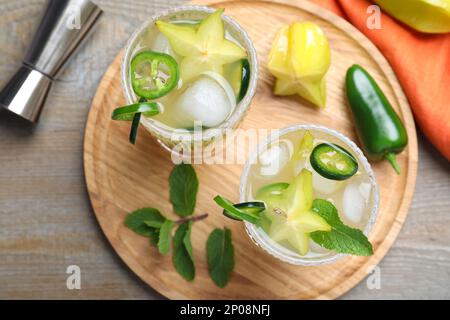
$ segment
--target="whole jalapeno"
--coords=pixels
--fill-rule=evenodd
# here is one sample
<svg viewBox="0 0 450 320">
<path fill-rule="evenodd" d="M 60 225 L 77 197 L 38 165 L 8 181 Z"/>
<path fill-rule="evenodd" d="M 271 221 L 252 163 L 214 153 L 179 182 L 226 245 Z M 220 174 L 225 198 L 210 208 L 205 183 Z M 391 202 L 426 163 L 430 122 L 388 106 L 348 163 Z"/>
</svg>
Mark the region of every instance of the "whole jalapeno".
<svg viewBox="0 0 450 320">
<path fill-rule="evenodd" d="M 407 145 L 408 139 L 405 127 L 382 91 L 370 74 L 360 66 L 355 64 L 347 70 L 346 79 L 346 92 L 351 110 L 353 114 L 358 135 L 365 151 L 367 157 L 371 160 L 380 160 L 385 159 L 389 161 L 397 173 L 400 174 L 400 168 L 396 160 L 396 154 L 400 153 Z"/>
</svg>

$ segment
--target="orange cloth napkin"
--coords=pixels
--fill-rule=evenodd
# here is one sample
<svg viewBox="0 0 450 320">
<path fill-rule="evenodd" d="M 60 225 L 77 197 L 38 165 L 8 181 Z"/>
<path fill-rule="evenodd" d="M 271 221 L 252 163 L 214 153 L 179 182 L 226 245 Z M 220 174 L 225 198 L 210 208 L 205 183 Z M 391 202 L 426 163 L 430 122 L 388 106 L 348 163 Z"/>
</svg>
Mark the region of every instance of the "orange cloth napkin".
<svg viewBox="0 0 450 320">
<path fill-rule="evenodd" d="M 370 39 L 384 55 L 394 70 L 405 92 L 413 112 L 416 122 L 425 135 L 450 162 L 450 34 L 429 35 L 418 32 L 399 22 L 386 14 L 382 13 L 381 22 L 381 29 L 370 29 L 366 27 L 366 21 L 369 16 L 367 9 L 372 3 L 366 0 L 310 0 L 313 2 L 334 12 L 349 21 Z"/>
</svg>

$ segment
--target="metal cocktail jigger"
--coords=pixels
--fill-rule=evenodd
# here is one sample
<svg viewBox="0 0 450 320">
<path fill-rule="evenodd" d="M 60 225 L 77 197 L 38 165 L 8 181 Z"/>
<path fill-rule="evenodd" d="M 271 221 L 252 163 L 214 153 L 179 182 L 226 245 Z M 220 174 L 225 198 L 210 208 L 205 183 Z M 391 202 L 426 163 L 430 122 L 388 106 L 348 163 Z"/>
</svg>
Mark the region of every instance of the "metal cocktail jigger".
<svg viewBox="0 0 450 320">
<path fill-rule="evenodd" d="M 101 9 L 88 0 L 49 0 L 46 10 L 22 65 L 12 78 L 6 84 L 0 94 L 0 105 L 5 108 L 31 122 L 37 121 L 53 81 L 57 78 L 64 66 L 93 28 L 102 13 Z"/>
</svg>

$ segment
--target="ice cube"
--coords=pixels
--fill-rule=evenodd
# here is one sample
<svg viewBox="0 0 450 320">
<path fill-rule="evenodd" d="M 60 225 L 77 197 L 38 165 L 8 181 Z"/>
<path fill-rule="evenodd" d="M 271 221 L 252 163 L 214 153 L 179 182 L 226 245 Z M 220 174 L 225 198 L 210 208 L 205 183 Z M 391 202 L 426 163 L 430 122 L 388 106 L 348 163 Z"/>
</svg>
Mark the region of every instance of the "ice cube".
<svg viewBox="0 0 450 320">
<path fill-rule="evenodd" d="M 313 175 L 312 182 L 313 180 L 313 186 L 314 190 L 327 195 L 335 193 L 342 185 L 342 181 L 338 181 L 329 179 L 323 177 L 312 169 Z"/>
<path fill-rule="evenodd" d="M 369 199 L 372 187 L 370 183 L 361 183 L 359 186 L 359 190 L 361 194 L 362 194 L 366 201 L 370 200 Z"/>
<path fill-rule="evenodd" d="M 233 110 L 235 105 L 230 98 L 226 88 L 223 87 L 224 84 L 209 76 L 203 75 L 190 85 L 181 95 L 175 103 L 174 108 L 175 114 L 183 123 L 187 120 L 191 122 L 198 121 L 204 126 L 209 127 L 216 127 L 226 120 Z M 230 85 L 224 80 L 228 86 Z"/>
<path fill-rule="evenodd" d="M 288 141 L 282 140 L 277 143 L 271 146 L 266 150 L 259 155 L 260 171 L 260 176 L 273 176 L 278 174 L 286 165 L 289 161 L 291 157 L 291 146 Z"/>
<path fill-rule="evenodd" d="M 356 224 L 360 222 L 363 216 L 365 210 L 366 204 L 366 200 L 364 196 L 360 191 L 360 183 L 349 183 L 343 193 L 343 198 L 342 202 L 343 206 L 343 213 L 345 217 L 350 221 Z"/>
</svg>

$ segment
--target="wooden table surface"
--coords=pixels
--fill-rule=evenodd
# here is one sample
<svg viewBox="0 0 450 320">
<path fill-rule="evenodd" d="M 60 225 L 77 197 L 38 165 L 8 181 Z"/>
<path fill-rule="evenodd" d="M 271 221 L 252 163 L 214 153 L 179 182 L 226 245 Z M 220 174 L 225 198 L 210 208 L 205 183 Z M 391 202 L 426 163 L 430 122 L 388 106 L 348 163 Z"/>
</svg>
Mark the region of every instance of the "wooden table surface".
<svg viewBox="0 0 450 320">
<path fill-rule="evenodd" d="M 79 298 L 162 299 L 160 295 L 140 281 L 120 260 L 103 236 L 91 209 L 83 177 L 82 148 L 84 128 L 92 97 L 105 70 L 135 28 L 150 15 L 159 10 L 181 4 L 183 0 L 96 0 L 105 13 L 94 35 L 74 58 L 54 86 L 38 125 L 32 126 L 0 110 L 0 299 L 68 299 Z M 407 220 L 395 244 L 380 265 L 381 289 L 369 289 L 365 280 L 344 296 L 344 299 L 450 298 L 450 165 L 419 132 L 419 169 L 415 195 Z M 45 0 L 0 0 L 0 87 L 13 74 L 23 56 L 43 8 Z M 81 290 L 68 290 L 66 286 L 66 267 L 77 264 L 81 269 Z"/>
</svg>

